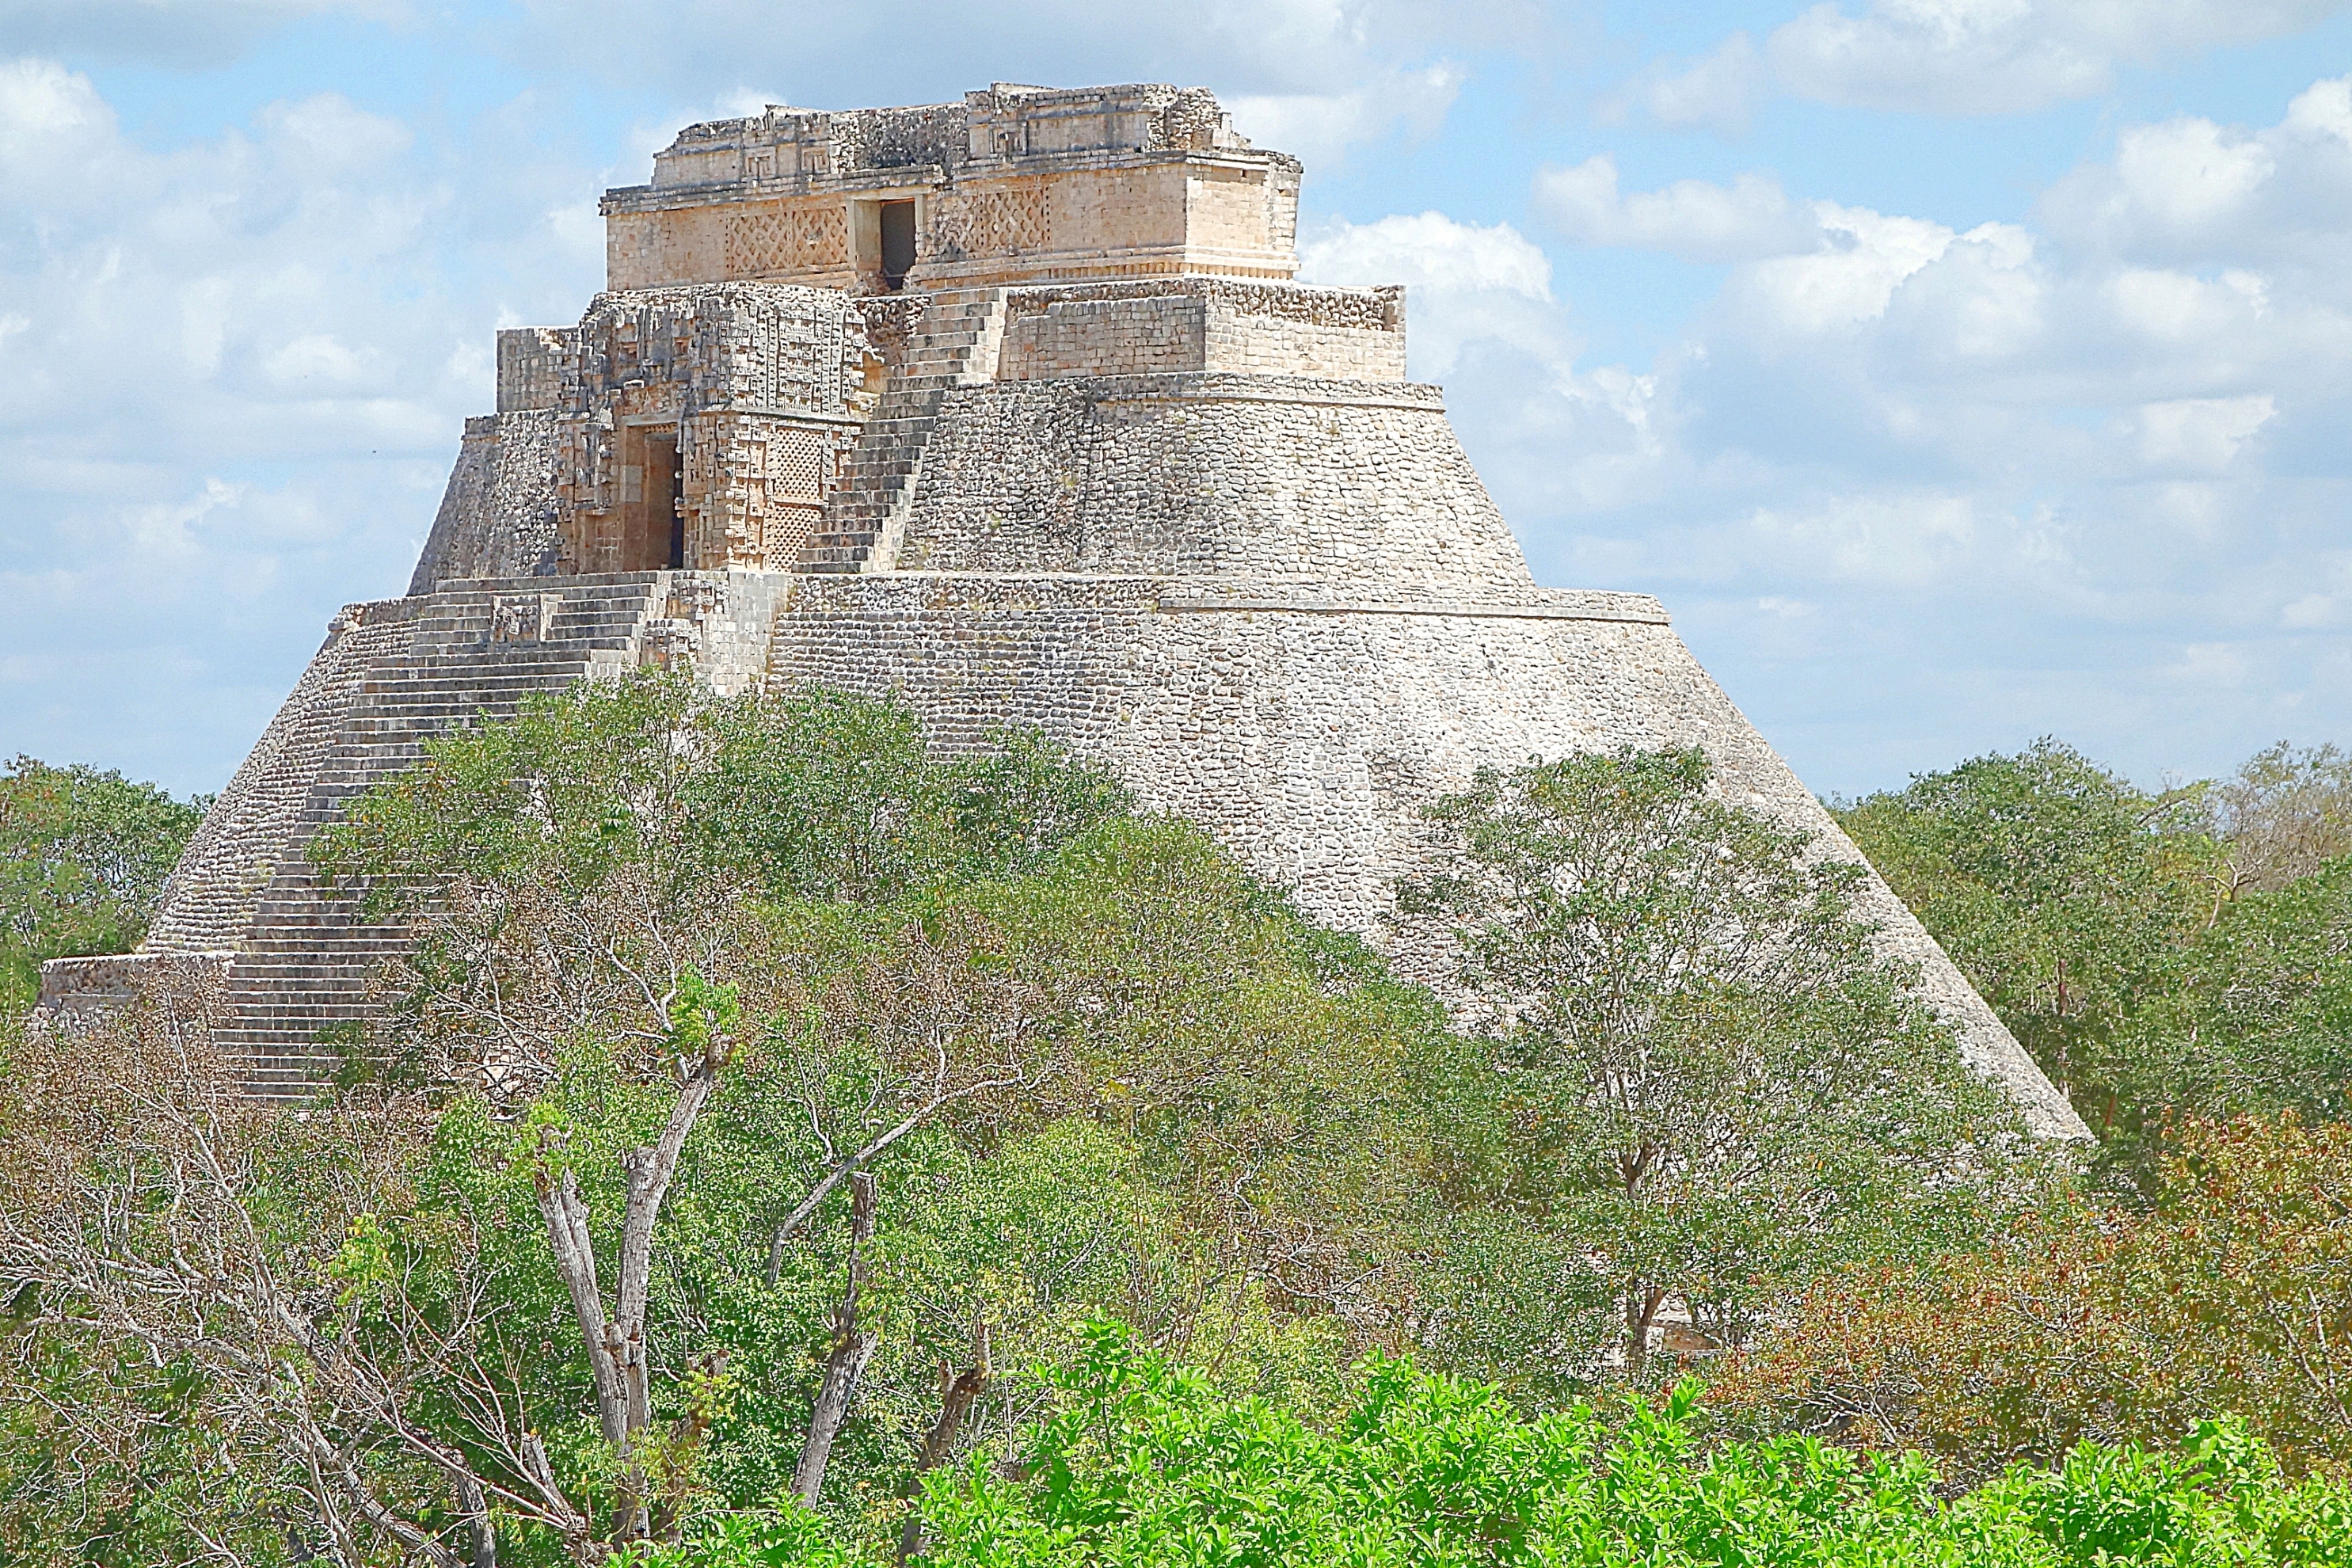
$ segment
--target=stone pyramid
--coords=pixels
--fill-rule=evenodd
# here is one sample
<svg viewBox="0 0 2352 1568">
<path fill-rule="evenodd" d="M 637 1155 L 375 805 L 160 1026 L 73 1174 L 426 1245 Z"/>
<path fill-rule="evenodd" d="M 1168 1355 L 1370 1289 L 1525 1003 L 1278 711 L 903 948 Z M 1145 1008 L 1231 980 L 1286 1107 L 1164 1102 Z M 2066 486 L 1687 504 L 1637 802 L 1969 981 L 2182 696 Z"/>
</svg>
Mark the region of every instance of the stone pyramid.
<svg viewBox="0 0 2352 1568">
<path fill-rule="evenodd" d="M 51 1005 L 101 1004 L 169 972 L 218 987 L 221 1026 L 263 1092 L 300 1094 L 330 1064 L 320 1031 L 364 1013 L 369 975 L 400 939 L 320 889 L 302 849 L 350 797 L 414 761 L 433 733 L 583 677 L 685 661 L 721 690 L 809 682 L 905 700 L 940 748 L 971 747 L 1005 724 L 1033 725 L 1113 767 L 1147 804 L 1193 818 L 1317 916 L 1385 943 L 1408 973 L 1433 970 L 1434 948 L 1379 926 L 1392 879 L 1423 855 L 1421 805 L 1483 764 L 1628 744 L 1704 746 L 1727 794 L 1860 858 L 1812 796 L 1700 668 L 1648 595 L 1540 588 L 1450 427 L 1439 388 L 1405 380 L 1403 291 L 1293 283 L 1299 163 L 1237 137 L 1211 93 L 1154 85 L 1052 90 L 1002 83 L 951 104 L 838 112 L 786 109 L 689 127 L 656 158 L 652 184 L 606 193 L 608 284 L 576 326 L 499 332 L 497 413 L 469 421 L 446 494 L 406 597 L 349 606 L 189 847 L 142 953 L 52 963 L 43 987 Z M 2039 1131 L 2083 1137 L 2081 1121 L 1900 902 L 1874 877 L 1863 900 L 1889 947 L 1916 961 L 1976 1065 L 2005 1085 Z"/>
</svg>

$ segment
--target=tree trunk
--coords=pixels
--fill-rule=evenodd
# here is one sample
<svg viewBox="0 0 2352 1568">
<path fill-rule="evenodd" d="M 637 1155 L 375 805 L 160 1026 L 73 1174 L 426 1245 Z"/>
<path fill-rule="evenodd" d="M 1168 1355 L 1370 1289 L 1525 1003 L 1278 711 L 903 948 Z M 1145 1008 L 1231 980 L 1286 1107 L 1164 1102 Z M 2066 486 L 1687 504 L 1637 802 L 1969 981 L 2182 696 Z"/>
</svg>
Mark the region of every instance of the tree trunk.
<svg viewBox="0 0 2352 1568">
<path fill-rule="evenodd" d="M 497 1541 L 480 1483 L 472 1475 L 460 1473 L 456 1482 L 458 1508 L 468 1533 L 470 1568 L 498 1568 Z"/>
<path fill-rule="evenodd" d="M 991 1377 L 988 1328 L 983 1321 L 975 1330 L 975 1365 L 950 1375 L 949 1363 L 941 1363 L 941 1413 L 920 1444 L 908 1489 L 909 1506 L 902 1526 L 897 1561 L 902 1564 L 923 1549 L 922 1518 L 919 1506 L 921 1476 L 946 1461 L 973 1405 Z"/>
<path fill-rule="evenodd" d="M 1637 1279 L 1629 1282 L 1623 1303 L 1626 1331 L 1625 1358 L 1628 1373 L 1638 1378 L 1645 1364 L 1649 1348 L 1649 1334 L 1658 1310 L 1664 1299 L 1665 1291 L 1645 1280 Z"/>
<path fill-rule="evenodd" d="M 725 1058 L 725 1045 L 715 1040 L 700 1060 L 688 1069 L 665 1129 L 655 1145 L 628 1152 L 621 1157 L 627 1186 L 618 1265 L 616 1310 L 608 1318 L 601 1293 L 586 1206 L 571 1167 L 553 1179 L 542 1163 L 533 1181 L 557 1268 L 571 1295 L 595 1384 L 601 1431 L 621 1461 L 612 1538 L 615 1545 L 647 1537 L 650 1526 L 638 1436 L 651 1422 L 645 1321 L 649 1294 L 651 1237 L 683 1144 L 714 1088 Z"/>
<path fill-rule="evenodd" d="M 872 1173 L 861 1172 L 852 1179 L 852 1230 L 847 1284 L 834 1314 L 834 1344 L 810 1421 L 806 1440 L 793 1476 L 793 1491 L 814 1508 L 820 1495 L 833 1442 L 845 1420 L 859 1378 L 877 1343 L 878 1335 L 858 1324 L 859 1300 L 866 1273 L 865 1247 L 873 1236 L 878 1182 Z"/>
<path fill-rule="evenodd" d="M 541 1169 L 534 1173 L 534 1183 L 558 1272 L 566 1284 L 589 1359 L 597 1399 L 601 1430 L 605 1441 L 618 1449 L 627 1441 L 626 1402 L 614 1352 L 612 1327 L 604 1311 L 584 1200 L 579 1194 L 576 1173 L 567 1166 L 556 1179 Z"/>
</svg>

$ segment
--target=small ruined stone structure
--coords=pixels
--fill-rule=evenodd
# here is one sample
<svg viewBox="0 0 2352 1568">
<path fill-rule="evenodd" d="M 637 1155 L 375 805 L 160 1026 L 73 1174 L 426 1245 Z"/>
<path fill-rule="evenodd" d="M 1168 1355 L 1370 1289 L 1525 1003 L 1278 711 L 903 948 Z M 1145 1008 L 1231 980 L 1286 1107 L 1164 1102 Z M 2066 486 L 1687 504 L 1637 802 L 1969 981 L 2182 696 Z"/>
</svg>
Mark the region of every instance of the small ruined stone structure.
<svg viewBox="0 0 2352 1568">
<path fill-rule="evenodd" d="M 1423 854 L 1421 806 L 1483 764 L 1627 744 L 1704 746 L 1727 794 L 1854 856 L 1827 815 L 1694 660 L 1647 595 L 1541 589 L 1451 431 L 1438 388 L 1405 380 L 1403 292 L 1291 282 L 1299 164 L 1238 138 L 1208 92 L 1152 86 L 1059 90 L 1000 85 L 952 105 L 840 112 L 786 110 L 688 128 L 656 161 L 653 184 L 607 193 L 609 285 L 576 325 L 499 333 L 498 413 L 473 420 L 407 596 L 350 607 L 188 849 L 142 955 L 51 964 L 47 1000 L 67 1007 L 136 988 L 142 968 L 215 977 L 223 1029 L 264 1092 L 297 1093 L 326 1066 L 322 1032 L 365 1011 L 368 977 L 400 940 L 317 885 L 302 851 L 348 798 L 409 763 L 433 733 L 583 677 L 685 661 L 721 690 L 816 683 L 909 701 L 940 748 L 975 747 L 1007 725 L 1034 725 L 1115 769 L 1147 804 L 1193 818 L 1314 914 L 1384 943 L 1410 973 L 1439 967 L 1438 939 L 1382 931 L 1392 880 Z M 2082 1123 L 1901 904 L 1874 878 L 1864 898 L 1888 947 L 1916 961 L 1976 1065 L 2005 1084 L 2040 1131 L 2079 1137 Z"/>
</svg>

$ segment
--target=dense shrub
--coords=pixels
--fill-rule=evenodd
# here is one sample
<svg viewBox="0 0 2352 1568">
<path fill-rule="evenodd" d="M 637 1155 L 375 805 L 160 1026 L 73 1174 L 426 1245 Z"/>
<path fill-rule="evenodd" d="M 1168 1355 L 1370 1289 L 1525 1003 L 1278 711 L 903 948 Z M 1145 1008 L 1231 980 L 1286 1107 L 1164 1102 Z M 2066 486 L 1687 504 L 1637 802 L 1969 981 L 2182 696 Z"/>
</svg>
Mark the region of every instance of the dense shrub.
<svg viewBox="0 0 2352 1568">
<path fill-rule="evenodd" d="M 2032 1218 L 1990 1249 L 1946 1257 L 1927 1268 L 1889 1266 L 1820 1280 L 1760 1352 L 1737 1361 L 1717 1379 L 1717 1394 L 1760 1414 L 1762 1425 L 1840 1432 L 1847 1440 L 1891 1447 L 1923 1447 L 1965 1475 L 1986 1474 L 2016 1461 L 2052 1462 L 2077 1441 L 2172 1443 L 2203 1414 L 2231 1411 L 2295 1468 L 2352 1473 L 2352 1384 L 2343 1354 L 2352 1322 L 2352 1126 L 2309 1126 L 2291 1117 L 2180 1124 L 2155 1169 L 2150 1206 L 2076 1202 Z"/>
<path fill-rule="evenodd" d="M 1655 1402 L 1631 1399 L 1612 1419 L 1586 1407 L 1525 1419 L 1491 1390 L 1419 1372 L 1408 1360 L 1371 1360 L 1356 1405 L 1326 1432 L 1260 1400 L 1223 1398 L 1202 1374 L 1171 1368 L 1115 1325 L 1097 1324 L 1088 1356 L 1055 1379 L 1063 1401 L 1009 1468 L 982 1460 L 932 1478 L 926 1498 L 930 1568 L 1274 1568 L 1583 1564 L 1653 1568 L 2104 1568 L 2125 1564 L 2337 1564 L 2352 1559 L 2352 1499 L 2318 1482 L 2284 1485 L 2268 1451 L 2232 1423 L 2202 1423 L 2178 1454 L 2084 1445 L 2053 1468 L 2017 1468 L 1977 1490 L 1947 1500 L 1929 1464 L 1916 1456 L 1862 1456 L 1802 1436 L 1707 1444 L 1691 1383 Z M 690 1545 L 634 1559 L 640 1568 L 846 1567 L 858 1561 L 827 1542 L 811 1515 L 715 1520 Z"/>
</svg>

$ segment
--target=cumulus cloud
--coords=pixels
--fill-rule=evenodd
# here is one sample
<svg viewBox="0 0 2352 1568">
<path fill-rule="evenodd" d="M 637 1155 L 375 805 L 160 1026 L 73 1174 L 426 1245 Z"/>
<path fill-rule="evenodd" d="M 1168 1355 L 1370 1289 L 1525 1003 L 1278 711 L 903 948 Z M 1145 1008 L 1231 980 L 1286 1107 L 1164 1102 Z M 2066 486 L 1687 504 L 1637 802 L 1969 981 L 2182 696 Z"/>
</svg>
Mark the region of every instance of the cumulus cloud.
<svg viewBox="0 0 2352 1568">
<path fill-rule="evenodd" d="M 0 689 L 21 744 L 141 766 L 184 786 L 216 787 L 278 700 L 336 604 L 398 589 L 431 516 L 462 419 L 493 399 L 487 341 L 500 297 L 535 319 L 567 319 L 598 276 L 602 247 L 566 245 L 543 194 L 582 184 L 585 171 L 552 169 L 520 140 L 493 136 L 498 160 L 467 167 L 402 123 L 329 93 L 268 104 L 238 129 L 160 151 L 131 138 L 89 79 L 47 59 L 0 60 L 0 480 L 16 502 L 0 549 L 0 595 L 9 605 Z"/>
<path fill-rule="evenodd" d="M 2184 398 L 2142 405 L 2134 422 L 2138 435 L 2137 450 L 2142 460 L 2153 468 L 2216 475 L 2229 468 L 2242 447 L 2277 414 L 2276 397 L 2264 394 L 2224 398 Z"/>
<path fill-rule="evenodd" d="M 1225 103 L 1238 131 L 1258 145 L 1274 148 L 1301 158 L 1311 168 L 1329 170 L 1344 167 L 1349 147 L 1381 140 L 1396 130 L 1421 139 L 1434 134 L 1444 121 L 1466 75 L 1459 66 L 1443 61 L 1421 68 L 1386 68 L 1373 80 L 1338 92 L 1239 95 Z"/>
<path fill-rule="evenodd" d="M 1733 136 L 1744 132 L 1772 83 L 1767 61 L 1750 35 L 1744 30 L 1734 32 L 1710 54 L 1694 60 L 1666 59 L 1654 62 L 1621 86 L 1604 94 L 1597 105 L 1604 121 L 1617 121 L 1636 108 L 1654 122 L 1673 129 L 1705 128 Z"/>
<path fill-rule="evenodd" d="M 1834 4 L 1817 5 L 1773 33 L 1767 47 L 1775 76 L 1784 89 L 1801 98 L 1853 107 L 1975 113 L 2014 111 L 2105 91 L 2117 64 L 2177 58 L 2296 31 L 2343 9 L 2340 0 L 1874 0 L 1859 16 L 1849 16 Z"/>
<path fill-rule="evenodd" d="M 504 37 L 516 57 L 560 63 L 635 89 L 651 83 L 692 97 L 730 83 L 766 100 L 829 107 L 949 100 L 996 79 L 1061 85 L 1144 80 L 1214 84 L 1245 132 L 1263 143 L 1330 163 L 1347 144 L 1426 131 L 1443 119 L 1463 78 L 1455 59 L 1493 44 L 1518 45 L 1547 26 L 1540 0 L 1505 0 L 1464 10 L 1423 0 L 1208 0 L 1188 6 L 1129 6 L 1111 16 L 1098 5 L 1063 0 L 992 7 L 926 3 L 880 8 L 859 0 L 814 0 L 793 7 L 789 26 L 780 26 L 771 0 L 677 0 L 654 13 L 640 0 L 523 0 Z M 658 47 L 648 47 L 648 29 L 658 27 Z"/>
<path fill-rule="evenodd" d="M 1406 285 L 1412 374 L 1434 380 L 1452 374 L 1466 343 L 1487 341 L 1515 342 L 1555 359 L 1572 355 L 1571 342 L 1552 298 L 1550 262 L 1542 250 L 1507 224 L 1486 226 L 1461 223 L 1434 211 L 1415 215 L 1395 215 L 1361 226 L 1334 219 L 1311 227 L 1300 237 L 1301 279 L 1331 285 Z"/>
<path fill-rule="evenodd" d="M 289 24 L 319 16 L 340 15 L 373 21 L 400 21 L 410 14 L 406 0 L 0 0 L 0 37 L 10 47 L 26 52 L 190 68 L 219 65 L 238 58 L 258 39 Z"/>
<path fill-rule="evenodd" d="M 1573 419 L 1568 395 L 1521 396 L 1529 411 L 1485 422 L 1530 383 L 1598 395 L 1612 367 L 1558 359 L 1537 378 L 1505 342 L 1462 342 L 1448 396 L 1489 482 L 1548 581 L 1661 590 L 1704 659 L 1743 675 L 1738 697 L 1805 768 L 1814 744 L 1834 763 L 1817 788 L 1887 782 L 1950 756 L 1955 732 L 2010 745 L 2053 729 L 2142 772 L 2222 765 L 2281 733 L 2306 734 L 2352 688 L 2340 628 L 2352 622 L 2352 566 L 2340 520 L 2352 502 L 2352 468 L 2339 434 L 2352 417 L 2352 288 L 2337 260 L 2352 244 L 2352 79 L 2327 79 L 2297 94 L 2272 125 L 2241 128 L 2188 117 L 2118 128 L 2112 149 L 2052 185 L 2026 222 L 1963 226 L 1786 193 L 1769 175 L 1627 191 L 1606 157 L 1538 175 L 1529 199 L 1549 232 L 1576 246 L 1642 247 L 1723 264 L 1720 286 L 1641 373 L 1637 420 Z"/>
<path fill-rule="evenodd" d="M 2114 160 L 2080 168 L 2046 191 L 2036 210 L 2042 226 L 2074 244 L 2140 261 L 2236 265 L 2241 290 L 2261 287 L 2265 267 L 2283 265 L 2316 273 L 2339 273 L 2347 201 L 2352 203 L 2352 77 L 2323 79 L 2294 97 L 2279 123 L 2260 129 L 2221 125 L 2194 115 L 2121 130 Z"/>
<path fill-rule="evenodd" d="M 1391 216 L 1365 225 L 1327 220 L 1301 237 L 1302 279 L 1321 284 L 1406 284 L 1410 373 L 1418 379 L 1445 381 L 1456 427 L 1475 432 L 1486 461 L 1526 480 L 1519 493 L 1531 516 L 1564 507 L 1576 513 L 1618 505 L 1655 476 L 1665 434 L 1657 377 L 1614 365 L 1579 368 L 1583 342 L 1564 303 L 1554 293 L 1551 264 L 1542 249 L 1508 225 L 1475 225 L 1428 212 Z"/>
<path fill-rule="evenodd" d="M 1603 153 L 1572 167 L 1545 167 L 1536 175 L 1531 200 L 1534 210 L 1561 237 L 1573 244 L 1659 250 L 1700 261 L 1738 260 L 1812 248 L 1824 233 L 1813 212 L 1790 203 L 1776 178 L 1761 174 L 1742 174 L 1728 186 L 1698 180 L 1681 180 L 1656 191 L 1622 195 L 1614 157 Z"/>
<path fill-rule="evenodd" d="M 1770 33 L 1759 47 L 1742 31 L 1696 62 L 1660 61 L 1643 69 L 1603 100 L 1612 110 L 1637 106 L 1659 124 L 1738 132 L 1768 92 L 1849 108 L 1961 115 L 2013 112 L 2098 95 L 2110 88 L 2117 66 L 2168 61 L 2293 33 L 2345 10 L 2345 0 L 1868 0 L 1857 11 L 1831 0 L 1811 6 Z"/>
</svg>

